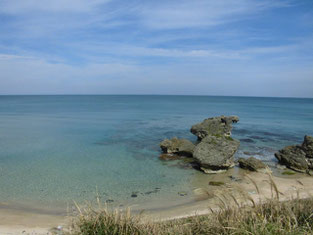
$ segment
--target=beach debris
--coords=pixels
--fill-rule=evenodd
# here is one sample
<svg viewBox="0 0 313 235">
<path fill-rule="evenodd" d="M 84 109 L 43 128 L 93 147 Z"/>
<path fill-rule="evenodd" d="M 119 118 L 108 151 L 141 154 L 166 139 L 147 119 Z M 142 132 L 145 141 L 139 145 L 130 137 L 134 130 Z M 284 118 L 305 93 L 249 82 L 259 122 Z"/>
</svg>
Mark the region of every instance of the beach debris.
<svg viewBox="0 0 313 235">
<path fill-rule="evenodd" d="M 246 159 L 244 158 L 239 158 L 238 161 L 240 167 L 244 169 L 246 169 L 252 171 L 258 171 L 263 170 L 268 166 L 265 164 L 260 160 L 253 157 L 250 157 Z"/>
<path fill-rule="evenodd" d="M 313 137 L 311 136 L 305 136 L 302 145 L 298 145 L 288 146 L 280 150 L 276 153 L 275 152 L 275 157 L 278 159 L 279 163 L 291 169 L 299 172 L 306 173 L 313 169 Z"/>
</svg>

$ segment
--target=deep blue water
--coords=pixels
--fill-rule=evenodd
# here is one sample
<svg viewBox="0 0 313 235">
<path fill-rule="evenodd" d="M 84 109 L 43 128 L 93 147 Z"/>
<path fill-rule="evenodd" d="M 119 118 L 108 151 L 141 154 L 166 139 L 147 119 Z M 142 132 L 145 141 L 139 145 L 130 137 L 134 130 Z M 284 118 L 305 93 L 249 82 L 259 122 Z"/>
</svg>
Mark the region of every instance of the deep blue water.
<svg viewBox="0 0 313 235">
<path fill-rule="evenodd" d="M 157 193 L 146 193 L 147 197 L 177 195 L 177 192 L 192 190 L 194 178 L 202 173 L 176 166 L 174 163 L 161 162 L 158 158 L 160 152 L 158 144 L 162 139 L 177 136 L 195 141 L 196 137 L 189 132 L 190 126 L 211 116 L 228 115 L 238 115 L 241 121 L 233 127 L 233 137 L 241 139 L 241 147 L 236 156 L 255 156 L 266 161 L 275 162 L 273 153 L 285 145 L 301 143 L 304 135 L 313 135 L 313 99 L 265 98 L 186 96 L 120 96 L 0 96 L 0 202 L 14 202 L 51 203 L 94 198 L 97 191 L 105 200 L 112 199 L 116 201 L 143 200 L 139 198 L 131 198 L 132 192 L 149 192 L 161 188 Z"/>
</svg>

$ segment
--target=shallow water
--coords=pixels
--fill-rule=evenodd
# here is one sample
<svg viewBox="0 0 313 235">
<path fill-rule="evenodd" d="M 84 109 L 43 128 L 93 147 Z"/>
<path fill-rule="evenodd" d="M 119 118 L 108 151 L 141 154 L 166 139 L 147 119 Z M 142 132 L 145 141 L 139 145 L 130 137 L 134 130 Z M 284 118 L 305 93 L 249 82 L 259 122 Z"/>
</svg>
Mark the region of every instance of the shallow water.
<svg viewBox="0 0 313 235">
<path fill-rule="evenodd" d="M 275 163 L 274 152 L 286 145 L 301 143 L 304 135 L 313 135 L 313 99 L 265 98 L 186 96 L 0 96 L 0 203 L 21 203 L 33 205 L 64 205 L 70 201 L 94 200 L 97 194 L 104 201 L 113 199 L 116 204 L 136 203 L 163 198 L 169 201 L 179 200 L 181 191 L 190 196 L 197 183 L 211 177 L 186 167 L 180 162 L 163 162 L 158 159 L 160 152 L 158 144 L 162 139 L 177 136 L 195 141 L 196 137 L 189 132 L 190 126 L 208 117 L 222 115 L 238 115 L 241 121 L 233 127 L 233 137 L 241 140 L 241 145 L 236 157 L 253 155 L 271 164 Z"/>
</svg>

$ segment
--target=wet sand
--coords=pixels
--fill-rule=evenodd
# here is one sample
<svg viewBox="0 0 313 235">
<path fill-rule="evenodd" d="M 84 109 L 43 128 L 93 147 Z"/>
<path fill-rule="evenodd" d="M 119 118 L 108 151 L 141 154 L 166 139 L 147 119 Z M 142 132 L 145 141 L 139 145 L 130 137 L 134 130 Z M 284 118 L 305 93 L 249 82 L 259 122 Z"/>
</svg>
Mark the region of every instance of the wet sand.
<svg viewBox="0 0 313 235">
<path fill-rule="evenodd" d="M 208 192 L 209 198 L 198 193 L 193 195 L 188 195 L 176 201 L 161 201 L 152 203 L 134 204 L 127 205 L 132 209 L 133 213 L 143 212 L 144 219 L 158 221 L 205 214 L 210 212 L 210 208 L 218 208 L 216 198 L 212 194 L 219 195 L 224 194 L 227 192 L 236 194 L 240 190 L 245 192 L 257 202 L 261 202 L 275 195 L 275 191 L 270 185 L 270 176 L 265 173 L 250 172 L 234 168 L 225 174 L 208 176 L 203 174 L 203 177 L 199 177 L 195 178 L 195 188 L 202 188 Z M 56 212 L 54 213 L 47 213 L 43 210 L 22 210 L 18 207 L 14 208 L 7 207 L 4 204 L 0 204 L 0 234 L 51 234 L 51 229 L 55 229 L 59 226 L 66 228 L 72 219 L 63 213 Z M 309 197 L 313 195 L 313 177 L 302 174 L 297 174 L 290 176 L 275 176 L 278 172 L 274 172 L 272 178 L 278 188 L 280 200 L 288 200 L 299 197 L 304 198 Z M 226 184 L 222 186 L 208 186 L 208 178 L 212 181 L 222 181 Z M 254 183 L 250 180 L 252 179 L 258 187 L 260 193 L 258 193 Z M 199 190 L 194 191 L 199 193 Z"/>
</svg>

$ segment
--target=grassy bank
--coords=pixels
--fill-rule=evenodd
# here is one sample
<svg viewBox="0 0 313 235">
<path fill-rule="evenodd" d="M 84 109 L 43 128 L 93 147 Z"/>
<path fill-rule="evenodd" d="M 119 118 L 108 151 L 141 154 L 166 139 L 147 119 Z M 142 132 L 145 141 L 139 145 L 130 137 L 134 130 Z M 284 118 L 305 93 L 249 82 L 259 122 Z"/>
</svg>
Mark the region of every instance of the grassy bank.
<svg viewBox="0 0 313 235">
<path fill-rule="evenodd" d="M 313 234 L 313 198 L 303 199 L 296 199 L 289 201 L 281 202 L 276 198 L 258 204 L 253 201 L 248 205 L 241 205 L 233 196 L 233 201 L 236 206 L 229 207 L 226 202 L 221 201 L 221 204 L 218 210 L 213 210 L 208 215 L 198 216 L 164 222 L 147 222 L 140 219 L 140 216 L 132 216 L 129 211 L 121 213 L 117 211 L 111 212 L 105 209 L 100 210 L 86 209 L 74 220 L 72 230 L 69 234 L 92 234 L 115 235 L 140 235 L 199 234 L 254 234 L 258 235 L 269 234 Z"/>
</svg>

